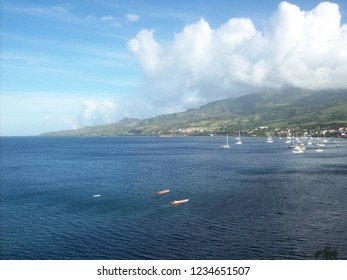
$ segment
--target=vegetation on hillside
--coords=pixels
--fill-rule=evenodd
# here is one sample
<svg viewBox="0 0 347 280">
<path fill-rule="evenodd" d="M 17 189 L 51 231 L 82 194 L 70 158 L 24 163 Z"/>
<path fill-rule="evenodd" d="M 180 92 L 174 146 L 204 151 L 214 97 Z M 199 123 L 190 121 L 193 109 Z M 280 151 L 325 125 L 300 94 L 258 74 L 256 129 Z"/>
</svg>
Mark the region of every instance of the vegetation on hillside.
<svg viewBox="0 0 347 280">
<path fill-rule="evenodd" d="M 45 136 L 117 136 L 140 135 L 159 135 L 163 134 L 178 135 L 187 135 L 232 134 L 241 131 L 243 135 L 256 136 L 261 136 L 268 132 L 272 132 L 279 135 L 285 133 L 287 129 L 317 134 L 322 130 L 333 131 L 340 127 L 347 127 L 347 90 L 329 90 L 315 91 L 293 88 L 285 90 L 272 90 L 257 94 L 252 94 L 213 102 L 196 109 L 191 109 L 184 112 L 161 115 L 143 120 L 126 118 L 114 124 L 86 127 L 74 130 L 61 131 L 41 134 Z"/>
</svg>

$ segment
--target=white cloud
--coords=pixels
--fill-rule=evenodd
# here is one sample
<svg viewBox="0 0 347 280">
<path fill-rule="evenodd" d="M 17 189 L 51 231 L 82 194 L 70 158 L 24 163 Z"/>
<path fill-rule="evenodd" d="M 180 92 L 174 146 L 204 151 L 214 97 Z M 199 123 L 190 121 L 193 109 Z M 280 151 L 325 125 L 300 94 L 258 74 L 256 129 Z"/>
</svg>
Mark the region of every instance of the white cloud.
<svg viewBox="0 0 347 280">
<path fill-rule="evenodd" d="M 140 16 L 135 14 L 127 14 L 123 17 L 116 17 L 118 18 L 108 15 L 109 16 L 104 16 L 99 18 L 100 21 L 108 24 L 114 27 L 121 27 L 125 25 L 125 24 L 137 22 L 140 18 Z M 88 16 L 89 21 L 90 20 L 93 20 L 92 16 Z"/>
<path fill-rule="evenodd" d="M 72 8 L 71 6 L 67 5 L 62 5 L 64 6 L 43 7 L 34 7 L 18 9 L 19 12 L 21 12 L 37 16 L 60 16 L 69 15 Z"/>
<path fill-rule="evenodd" d="M 104 16 L 100 18 L 101 21 L 108 22 L 114 22 L 115 20 L 116 19 L 112 16 Z"/>
<path fill-rule="evenodd" d="M 105 123 L 110 123 L 115 121 L 116 114 L 118 109 L 117 104 L 111 101 L 103 101 L 101 104 L 99 109 L 100 113 L 99 113 L 104 124 Z"/>
<path fill-rule="evenodd" d="M 97 108 L 96 104 L 92 101 L 87 100 L 83 100 L 82 103 L 83 110 L 79 118 L 82 123 L 82 124 L 87 125 L 92 124 L 96 121 L 97 117 Z"/>
<path fill-rule="evenodd" d="M 100 102 L 84 99 L 81 101 L 82 111 L 78 118 L 72 121 L 71 120 L 71 125 L 75 128 L 86 126 L 105 124 L 115 122 L 117 117 L 119 117 L 117 113 L 118 107 L 116 103 L 111 101 L 98 101 Z"/>
<path fill-rule="evenodd" d="M 127 116 L 135 116 L 141 104 L 134 98 L 129 98 L 127 94 L 104 93 L 100 93 L 92 98 L 88 98 L 85 94 L 81 94 L 68 92 L 3 92 L 0 96 L 0 136 L 13 135 L 37 135 L 44 132 L 64 130 L 65 129 L 75 129 L 86 126 L 99 125 L 113 123 Z"/>
<path fill-rule="evenodd" d="M 153 70 L 157 75 L 157 70 L 160 68 L 161 48 L 159 44 L 157 43 L 153 37 L 153 30 L 143 30 L 137 34 L 135 38 L 129 41 L 129 45 L 131 50 L 137 55 L 146 74 L 150 74 Z"/>
<path fill-rule="evenodd" d="M 128 22 L 137 22 L 140 18 L 140 16 L 136 14 L 128 14 L 125 16 Z"/>
<path fill-rule="evenodd" d="M 129 41 L 129 49 L 137 56 L 143 70 L 146 89 L 145 98 L 154 106 L 161 106 L 163 111 L 173 111 L 179 109 L 184 109 L 216 99 L 267 88 L 278 88 L 292 86 L 314 89 L 331 88 L 347 88 L 347 25 L 341 25 L 341 18 L 338 5 L 324 1 L 311 11 L 303 11 L 298 6 L 285 2 L 281 2 L 263 31 L 257 30 L 250 19 L 240 18 L 234 18 L 215 29 L 211 28 L 208 22 L 202 18 L 198 22 L 188 25 L 169 42 L 158 42 L 154 37 L 154 31 L 144 29 Z"/>
<path fill-rule="evenodd" d="M 71 22 L 76 22 L 80 20 L 79 16 L 73 13 L 74 7 L 69 4 L 58 5 L 52 6 L 26 6 L 18 5 L 15 3 L 6 3 L 1 7 L 4 11 L 8 11 L 21 14 L 26 15 L 37 17 L 42 17 L 51 19 L 64 21 Z M 13 2 L 15 1 L 10 1 Z"/>
</svg>

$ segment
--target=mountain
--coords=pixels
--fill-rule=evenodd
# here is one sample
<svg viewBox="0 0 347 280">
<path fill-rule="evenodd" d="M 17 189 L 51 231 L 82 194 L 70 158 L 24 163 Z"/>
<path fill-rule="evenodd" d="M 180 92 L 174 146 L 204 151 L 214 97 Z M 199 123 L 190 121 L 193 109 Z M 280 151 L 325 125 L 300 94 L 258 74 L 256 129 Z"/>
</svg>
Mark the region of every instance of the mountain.
<svg viewBox="0 0 347 280">
<path fill-rule="evenodd" d="M 258 127 L 264 127 L 283 129 L 290 127 L 299 127 L 307 129 L 326 128 L 335 128 L 347 125 L 347 89 L 314 91 L 295 88 L 283 90 L 271 90 L 260 93 L 241 96 L 213 102 L 196 109 L 190 109 L 184 112 L 160 115 L 156 117 L 141 120 L 132 118 L 126 118 L 114 124 L 94 126 L 77 129 L 46 133 L 42 136 L 88 136 L 153 135 L 164 134 L 187 135 L 202 135 L 216 133 L 234 132 L 238 130 L 249 132 Z"/>
</svg>

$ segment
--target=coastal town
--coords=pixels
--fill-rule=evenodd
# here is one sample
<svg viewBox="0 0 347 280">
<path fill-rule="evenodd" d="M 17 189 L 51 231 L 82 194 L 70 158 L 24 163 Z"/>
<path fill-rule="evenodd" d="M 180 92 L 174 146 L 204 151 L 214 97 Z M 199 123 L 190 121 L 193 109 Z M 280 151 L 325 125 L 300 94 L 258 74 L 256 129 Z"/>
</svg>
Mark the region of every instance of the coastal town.
<svg viewBox="0 0 347 280">
<path fill-rule="evenodd" d="M 264 137 L 270 134 L 275 137 L 286 137 L 289 135 L 294 135 L 298 137 L 313 137 L 318 138 L 322 137 L 335 138 L 347 138 L 347 127 L 332 128 L 326 129 L 317 128 L 315 129 L 306 129 L 298 127 L 280 128 L 273 128 L 265 126 L 262 126 L 257 128 L 251 129 L 233 130 L 226 127 L 193 127 L 173 129 L 166 131 L 152 132 L 156 134 L 161 137 L 174 136 L 212 136 L 223 135 L 227 134 L 236 136 L 240 133 L 242 136 L 249 137 Z"/>
</svg>

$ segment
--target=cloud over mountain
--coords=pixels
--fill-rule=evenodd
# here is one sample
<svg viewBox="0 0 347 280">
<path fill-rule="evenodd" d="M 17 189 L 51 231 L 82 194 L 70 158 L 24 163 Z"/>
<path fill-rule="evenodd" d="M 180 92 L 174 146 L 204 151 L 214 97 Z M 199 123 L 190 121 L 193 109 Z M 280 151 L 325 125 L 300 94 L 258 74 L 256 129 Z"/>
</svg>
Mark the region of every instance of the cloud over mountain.
<svg viewBox="0 0 347 280">
<path fill-rule="evenodd" d="M 94 101 L 84 99 L 82 102 L 82 111 L 78 118 L 71 121 L 72 127 L 76 128 L 84 126 L 96 125 L 102 123 L 111 123 L 116 121 L 117 113 L 117 105 L 115 102 L 109 101 L 96 102 Z"/>
<path fill-rule="evenodd" d="M 200 105 L 217 98 L 224 98 L 229 96 L 268 88 L 299 87 L 311 89 L 336 88 L 347 88 L 347 24 L 341 24 L 341 17 L 338 5 L 327 2 L 321 3 L 311 11 L 303 11 L 298 6 L 285 2 L 281 2 L 266 26 L 262 31 L 257 30 L 251 20 L 246 18 L 233 18 L 217 28 L 212 28 L 206 20 L 202 18 L 197 22 L 185 26 L 182 32 L 175 34 L 171 42 L 162 42 L 155 39 L 155 31 L 144 29 L 129 41 L 129 49 L 137 56 L 143 70 L 146 99 L 155 106 L 177 110 L 181 110 Z"/>
</svg>

